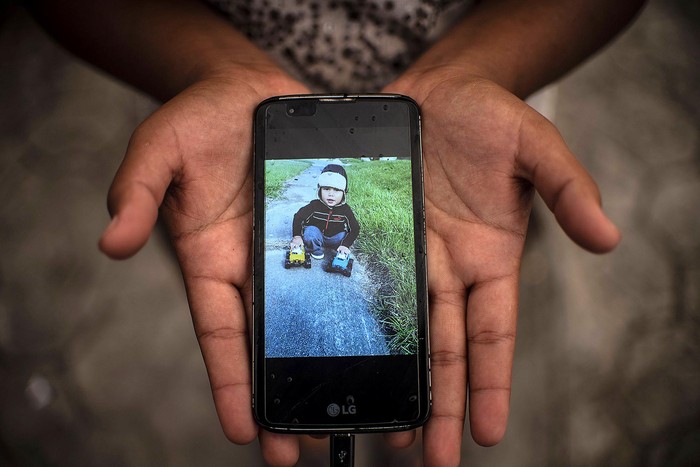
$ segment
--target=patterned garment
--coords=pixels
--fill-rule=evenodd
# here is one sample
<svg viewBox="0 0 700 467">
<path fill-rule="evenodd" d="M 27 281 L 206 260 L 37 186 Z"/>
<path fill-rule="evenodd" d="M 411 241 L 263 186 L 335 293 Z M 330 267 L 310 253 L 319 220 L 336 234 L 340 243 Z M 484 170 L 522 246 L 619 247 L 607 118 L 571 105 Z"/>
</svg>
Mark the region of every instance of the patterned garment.
<svg viewBox="0 0 700 467">
<path fill-rule="evenodd" d="M 316 92 L 377 92 L 411 64 L 421 53 L 456 21 L 463 17 L 472 2 L 456 0 L 253 0 L 246 1 L 228 0 L 207 0 L 216 8 L 228 16 L 235 27 L 268 53 L 293 76 L 305 82 Z"/>
</svg>

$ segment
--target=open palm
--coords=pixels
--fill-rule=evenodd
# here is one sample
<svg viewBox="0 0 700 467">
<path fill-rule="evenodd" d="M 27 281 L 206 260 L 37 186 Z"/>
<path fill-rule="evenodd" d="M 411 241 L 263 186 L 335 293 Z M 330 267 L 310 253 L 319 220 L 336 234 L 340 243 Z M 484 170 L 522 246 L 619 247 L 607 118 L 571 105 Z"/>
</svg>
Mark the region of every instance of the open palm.
<svg viewBox="0 0 700 467">
<path fill-rule="evenodd" d="M 131 256 L 147 241 L 160 210 L 174 245 L 185 283 L 196 334 L 205 360 L 219 418 L 227 437 L 236 443 L 249 443 L 259 431 L 251 413 L 251 375 L 247 325 L 250 321 L 252 206 L 252 126 L 254 109 L 261 100 L 274 95 L 308 93 L 303 86 L 290 79 L 283 79 L 263 86 L 270 78 L 264 78 L 249 84 L 238 79 L 217 78 L 200 82 L 187 89 L 163 106 L 137 128 L 130 142 L 127 153 L 110 190 L 109 204 L 113 219 L 100 241 L 101 249 L 114 258 Z M 271 440 L 262 443 L 279 444 L 274 435 L 266 434 Z"/>
<path fill-rule="evenodd" d="M 569 151 L 553 125 L 515 96 L 491 82 L 477 77 L 457 77 L 440 81 L 414 97 L 421 106 L 423 118 L 423 144 L 430 300 L 431 362 L 433 374 L 433 412 L 424 432 L 425 461 L 429 465 L 456 465 L 459 459 L 467 396 L 472 437 L 480 444 L 491 445 L 499 442 L 505 431 L 508 412 L 516 324 L 519 272 L 534 186 L 572 239 L 591 251 L 602 252 L 613 248 L 620 238 L 617 230 L 602 213 L 596 185 Z"/>
</svg>

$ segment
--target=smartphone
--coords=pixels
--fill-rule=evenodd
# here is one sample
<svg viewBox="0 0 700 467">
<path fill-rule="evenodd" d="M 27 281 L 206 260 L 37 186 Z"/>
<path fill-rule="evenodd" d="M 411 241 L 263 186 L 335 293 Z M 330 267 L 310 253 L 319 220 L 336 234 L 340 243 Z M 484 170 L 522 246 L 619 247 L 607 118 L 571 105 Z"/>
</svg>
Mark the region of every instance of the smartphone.
<svg viewBox="0 0 700 467">
<path fill-rule="evenodd" d="M 256 110 L 254 128 L 254 265 L 253 410 L 258 423 L 268 430 L 292 433 L 318 433 L 396 431 L 418 427 L 428 419 L 431 404 L 429 362 L 427 281 L 420 120 L 418 104 L 403 95 L 330 95 L 280 96 L 263 101 Z"/>
</svg>

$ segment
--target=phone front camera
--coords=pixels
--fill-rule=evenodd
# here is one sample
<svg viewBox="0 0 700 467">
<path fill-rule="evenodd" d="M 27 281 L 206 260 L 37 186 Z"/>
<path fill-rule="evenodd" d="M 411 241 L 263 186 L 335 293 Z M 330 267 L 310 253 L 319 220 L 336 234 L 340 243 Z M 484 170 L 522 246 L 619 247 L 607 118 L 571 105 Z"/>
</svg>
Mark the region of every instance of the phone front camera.
<svg viewBox="0 0 700 467">
<path fill-rule="evenodd" d="M 287 103 L 287 114 L 294 117 L 313 116 L 316 112 L 316 104 L 312 102 L 302 102 L 298 103 Z"/>
</svg>

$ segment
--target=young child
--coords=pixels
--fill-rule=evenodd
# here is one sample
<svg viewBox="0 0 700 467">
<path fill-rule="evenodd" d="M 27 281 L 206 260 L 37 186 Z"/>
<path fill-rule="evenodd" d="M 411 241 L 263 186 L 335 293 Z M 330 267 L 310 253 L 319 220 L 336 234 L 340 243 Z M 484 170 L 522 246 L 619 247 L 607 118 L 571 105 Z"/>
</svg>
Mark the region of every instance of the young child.
<svg viewBox="0 0 700 467">
<path fill-rule="evenodd" d="M 348 184 L 347 175 L 343 167 L 336 164 L 329 164 L 322 171 L 318 179 L 318 197 L 302 208 L 294 215 L 292 227 L 293 237 L 291 243 L 292 248 L 304 244 L 314 259 L 322 259 L 324 255 L 324 248 L 335 248 L 340 253 L 349 254 L 351 246 L 359 234 L 360 227 L 351 208 L 346 202 Z"/>
</svg>

